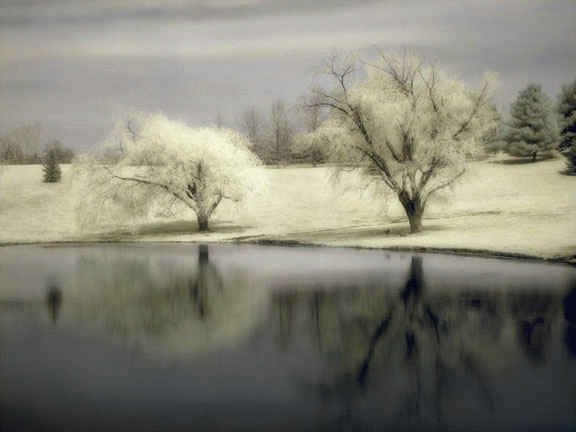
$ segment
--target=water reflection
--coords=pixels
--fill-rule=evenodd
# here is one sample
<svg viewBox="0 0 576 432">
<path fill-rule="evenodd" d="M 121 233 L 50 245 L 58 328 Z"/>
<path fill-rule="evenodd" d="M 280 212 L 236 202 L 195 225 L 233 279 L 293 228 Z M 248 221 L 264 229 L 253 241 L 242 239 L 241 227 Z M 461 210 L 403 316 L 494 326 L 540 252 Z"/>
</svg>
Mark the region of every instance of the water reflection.
<svg viewBox="0 0 576 432">
<path fill-rule="evenodd" d="M 386 284 L 375 290 L 349 290 L 308 294 L 284 291 L 275 297 L 276 316 L 281 324 L 276 336 L 283 342 L 287 335 L 307 334 L 311 345 L 316 347 L 323 360 L 323 369 L 315 378 L 298 381 L 304 394 L 315 391 L 324 411 L 333 411 L 336 415 L 333 427 L 354 430 L 370 429 L 369 425 L 384 423 L 395 430 L 443 430 L 454 426 L 455 419 L 472 427 L 483 422 L 488 429 L 498 429 L 498 423 L 489 423 L 501 415 L 502 406 L 509 402 L 502 399 L 502 382 L 506 381 L 506 374 L 516 368 L 525 371 L 531 370 L 530 364 L 543 369 L 547 364 L 547 356 L 553 349 L 552 345 L 563 302 L 567 326 L 565 339 L 569 354 L 574 355 L 574 326 L 576 289 L 562 300 L 560 292 L 548 291 L 498 292 L 454 290 L 427 292 L 422 257 L 413 256 L 405 284 L 396 294 Z M 566 376 L 573 406 L 576 401 L 576 374 Z M 309 317 L 299 321 L 285 317 Z"/>
<path fill-rule="evenodd" d="M 46 306 L 48 310 L 52 323 L 56 323 L 62 305 L 63 299 L 63 293 L 61 287 L 54 285 L 49 285 L 46 290 Z"/>
<path fill-rule="evenodd" d="M 209 301 L 208 297 L 210 292 L 221 293 L 223 286 L 222 278 L 220 276 L 214 265 L 210 264 L 208 249 L 207 245 L 199 245 L 198 268 L 198 276 L 194 279 L 190 285 L 190 299 L 200 319 L 204 320 L 209 312 Z"/>
<path fill-rule="evenodd" d="M 350 263 L 360 254 L 355 271 L 344 272 L 341 264 L 347 257 L 325 250 L 307 251 L 307 259 L 292 259 L 295 249 L 245 249 L 232 246 L 147 246 L 124 248 L 101 247 L 77 249 L 63 261 L 59 274 L 33 291 L 25 273 L 12 279 L 10 290 L 0 292 L 0 396 L 10 394 L 10 400 L 0 400 L 0 430 L 74 430 L 88 423 L 96 430 L 307 430 L 311 431 L 452 430 L 558 430 L 576 429 L 576 304 L 575 271 L 563 271 L 547 288 L 538 280 L 532 285 L 523 280 L 520 289 L 517 273 L 507 274 L 498 260 L 491 263 L 471 261 L 469 274 L 479 265 L 487 278 L 469 278 L 465 269 L 440 265 L 437 256 L 350 251 Z M 58 266 L 57 252 L 42 258 L 55 261 L 47 272 Z M 18 297 L 16 286 L 28 287 Z M 315 272 L 320 262 L 324 270 Z"/>
<path fill-rule="evenodd" d="M 536 364 L 544 364 L 547 347 L 550 341 L 551 321 L 557 314 L 556 309 L 560 306 L 550 293 L 518 293 L 512 301 L 511 312 L 517 324 L 518 339 L 524 352 L 529 359 Z"/>
<path fill-rule="evenodd" d="M 250 336 L 250 331 L 258 324 L 266 305 L 265 293 L 258 282 L 243 272 L 230 272 L 223 276 L 210 260 L 208 245 L 199 245 L 196 263 L 193 256 L 177 262 L 170 260 L 157 262 L 152 265 L 145 259 L 108 257 L 83 259 L 79 263 L 78 271 L 82 287 L 75 299 L 75 309 L 76 319 L 131 347 L 139 349 L 149 354 L 170 359 L 192 358 L 210 351 L 235 346 Z"/>
<path fill-rule="evenodd" d="M 566 323 L 565 324 L 565 343 L 568 350 L 572 356 L 576 357 L 576 287 L 570 291 L 563 300 L 563 312 Z"/>
</svg>

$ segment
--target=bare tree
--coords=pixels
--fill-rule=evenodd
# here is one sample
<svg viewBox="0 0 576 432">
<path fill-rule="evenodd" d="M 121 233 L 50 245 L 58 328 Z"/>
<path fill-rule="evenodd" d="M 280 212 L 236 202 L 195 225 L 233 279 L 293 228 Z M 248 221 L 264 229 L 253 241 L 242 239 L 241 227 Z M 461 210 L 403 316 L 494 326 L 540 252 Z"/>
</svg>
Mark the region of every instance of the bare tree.
<svg viewBox="0 0 576 432">
<path fill-rule="evenodd" d="M 330 142 L 330 156 L 340 170 L 353 169 L 361 172 L 367 183 L 376 181 L 394 193 L 406 212 L 413 234 L 422 231 L 421 220 L 430 197 L 451 185 L 465 173 L 467 158 L 482 155 L 485 141 L 497 125 L 498 116 L 493 110 L 491 85 L 487 79 L 478 90 L 471 89 L 447 74 L 436 63 L 430 63 L 409 52 L 398 54 L 381 53 L 375 62 L 364 63 L 335 56 L 322 65 L 323 74 L 333 85 L 327 89 L 318 87 L 314 92 L 320 99 L 315 105 L 330 108 L 331 117 L 312 135 Z"/>
<path fill-rule="evenodd" d="M 0 161 L 7 164 L 14 163 L 19 163 L 22 159 L 22 150 L 17 144 L 13 136 L 9 133 L 4 133 L 0 135 Z"/>
<path fill-rule="evenodd" d="M 292 149 L 294 153 L 302 155 L 306 159 L 310 161 L 314 167 L 325 159 L 325 148 L 327 144 L 326 140 L 321 137 L 313 134 L 322 124 L 327 118 L 327 109 L 320 103 L 321 99 L 316 93 L 309 99 L 303 98 L 300 103 L 300 114 L 299 118 L 303 127 L 302 131 L 295 136 Z"/>
<path fill-rule="evenodd" d="M 38 121 L 33 123 L 20 123 L 13 129 L 10 132 L 0 135 L 0 159 L 7 163 L 24 164 L 41 162 L 41 158 L 38 152 L 40 138 L 41 126 Z"/>
<path fill-rule="evenodd" d="M 271 161 L 278 166 L 290 163 L 290 151 L 294 134 L 294 127 L 291 115 L 290 108 L 286 102 L 282 100 L 277 100 L 273 102 L 268 118 L 268 143 L 271 155 Z"/>
<path fill-rule="evenodd" d="M 21 163 L 37 163 L 41 161 L 39 154 L 38 155 L 39 150 L 41 127 L 39 122 L 32 123 L 22 123 L 16 126 L 11 133 L 15 143 L 21 153 Z"/>
<path fill-rule="evenodd" d="M 267 160 L 269 156 L 267 150 L 265 137 L 266 131 L 266 124 L 265 119 L 261 112 L 254 106 L 250 106 L 241 113 L 237 123 L 240 130 L 249 140 L 252 144 L 254 153 L 263 161 Z"/>
</svg>

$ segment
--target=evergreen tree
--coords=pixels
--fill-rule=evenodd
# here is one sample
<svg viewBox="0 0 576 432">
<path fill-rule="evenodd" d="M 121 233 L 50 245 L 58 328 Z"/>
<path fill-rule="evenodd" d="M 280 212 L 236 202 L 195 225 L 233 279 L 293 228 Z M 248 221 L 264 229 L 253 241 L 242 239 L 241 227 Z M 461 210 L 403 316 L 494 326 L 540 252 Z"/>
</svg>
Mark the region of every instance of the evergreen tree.
<svg viewBox="0 0 576 432">
<path fill-rule="evenodd" d="M 44 182 L 48 183 L 52 183 L 59 182 L 61 178 L 61 169 L 57 161 L 56 154 L 54 150 L 50 149 L 47 154 L 43 165 L 44 177 Z"/>
<path fill-rule="evenodd" d="M 570 148 L 570 149 L 566 155 L 567 160 L 566 165 L 565 173 L 569 175 L 573 175 L 576 176 L 576 143 L 573 142 Z"/>
<path fill-rule="evenodd" d="M 517 157 L 531 157 L 534 163 L 539 152 L 549 152 L 557 148 L 559 139 L 559 129 L 556 114 L 552 107 L 552 103 L 539 84 L 530 84 L 520 93 L 510 109 L 511 119 L 506 122 L 503 129 L 502 139 L 505 143 L 503 150 L 509 155 Z"/>
<path fill-rule="evenodd" d="M 564 85 L 561 92 L 558 96 L 558 102 L 557 109 L 560 119 L 560 143 L 558 147 L 559 150 L 571 149 L 572 152 L 576 141 L 576 79 L 573 83 Z"/>
</svg>

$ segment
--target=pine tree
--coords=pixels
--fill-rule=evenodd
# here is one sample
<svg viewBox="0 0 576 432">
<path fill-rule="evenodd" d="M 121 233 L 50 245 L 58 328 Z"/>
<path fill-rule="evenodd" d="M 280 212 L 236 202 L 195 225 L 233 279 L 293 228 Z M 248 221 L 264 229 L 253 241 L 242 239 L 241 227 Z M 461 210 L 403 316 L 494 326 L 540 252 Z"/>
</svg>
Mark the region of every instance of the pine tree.
<svg viewBox="0 0 576 432">
<path fill-rule="evenodd" d="M 576 80 L 570 84 L 567 84 L 562 87 L 562 90 L 558 96 L 558 100 L 557 111 L 560 117 L 560 143 L 558 147 L 559 150 L 571 149 L 572 152 L 576 141 Z"/>
<path fill-rule="evenodd" d="M 61 178 L 61 169 L 57 161 L 56 154 L 54 150 L 50 149 L 47 154 L 43 165 L 44 177 L 44 182 L 48 183 L 52 183 L 59 182 Z"/>
<path fill-rule="evenodd" d="M 576 176 L 576 143 L 572 142 L 574 143 L 571 145 L 570 149 L 566 155 L 567 160 L 566 165 L 565 174 L 569 175 L 573 175 Z"/>
<path fill-rule="evenodd" d="M 503 129 L 502 139 L 506 143 L 503 149 L 507 154 L 517 157 L 531 157 L 534 163 L 539 152 L 549 152 L 557 148 L 559 139 L 559 129 L 556 114 L 552 107 L 552 103 L 539 84 L 530 84 L 520 93 L 510 109 L 511 119 L 506 122 Z"/>
</svg>

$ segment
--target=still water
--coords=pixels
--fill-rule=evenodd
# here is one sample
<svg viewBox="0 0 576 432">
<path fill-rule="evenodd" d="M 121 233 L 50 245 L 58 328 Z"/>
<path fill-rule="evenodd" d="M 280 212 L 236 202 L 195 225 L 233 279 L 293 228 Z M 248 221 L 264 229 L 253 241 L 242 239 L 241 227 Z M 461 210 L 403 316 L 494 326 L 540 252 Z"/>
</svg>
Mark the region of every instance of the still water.
<svg viewBox="0 0 576 432">
<path fill-rule="evenodd" d="M 159 244 L 112 244 L 104 245 L 18 246 L 0 248 L 0 431 L 430 431 L 576 431 L 576 269 L 552 264 L 441 255 L 341 249 L 230 245 Z"/>
</svg>

